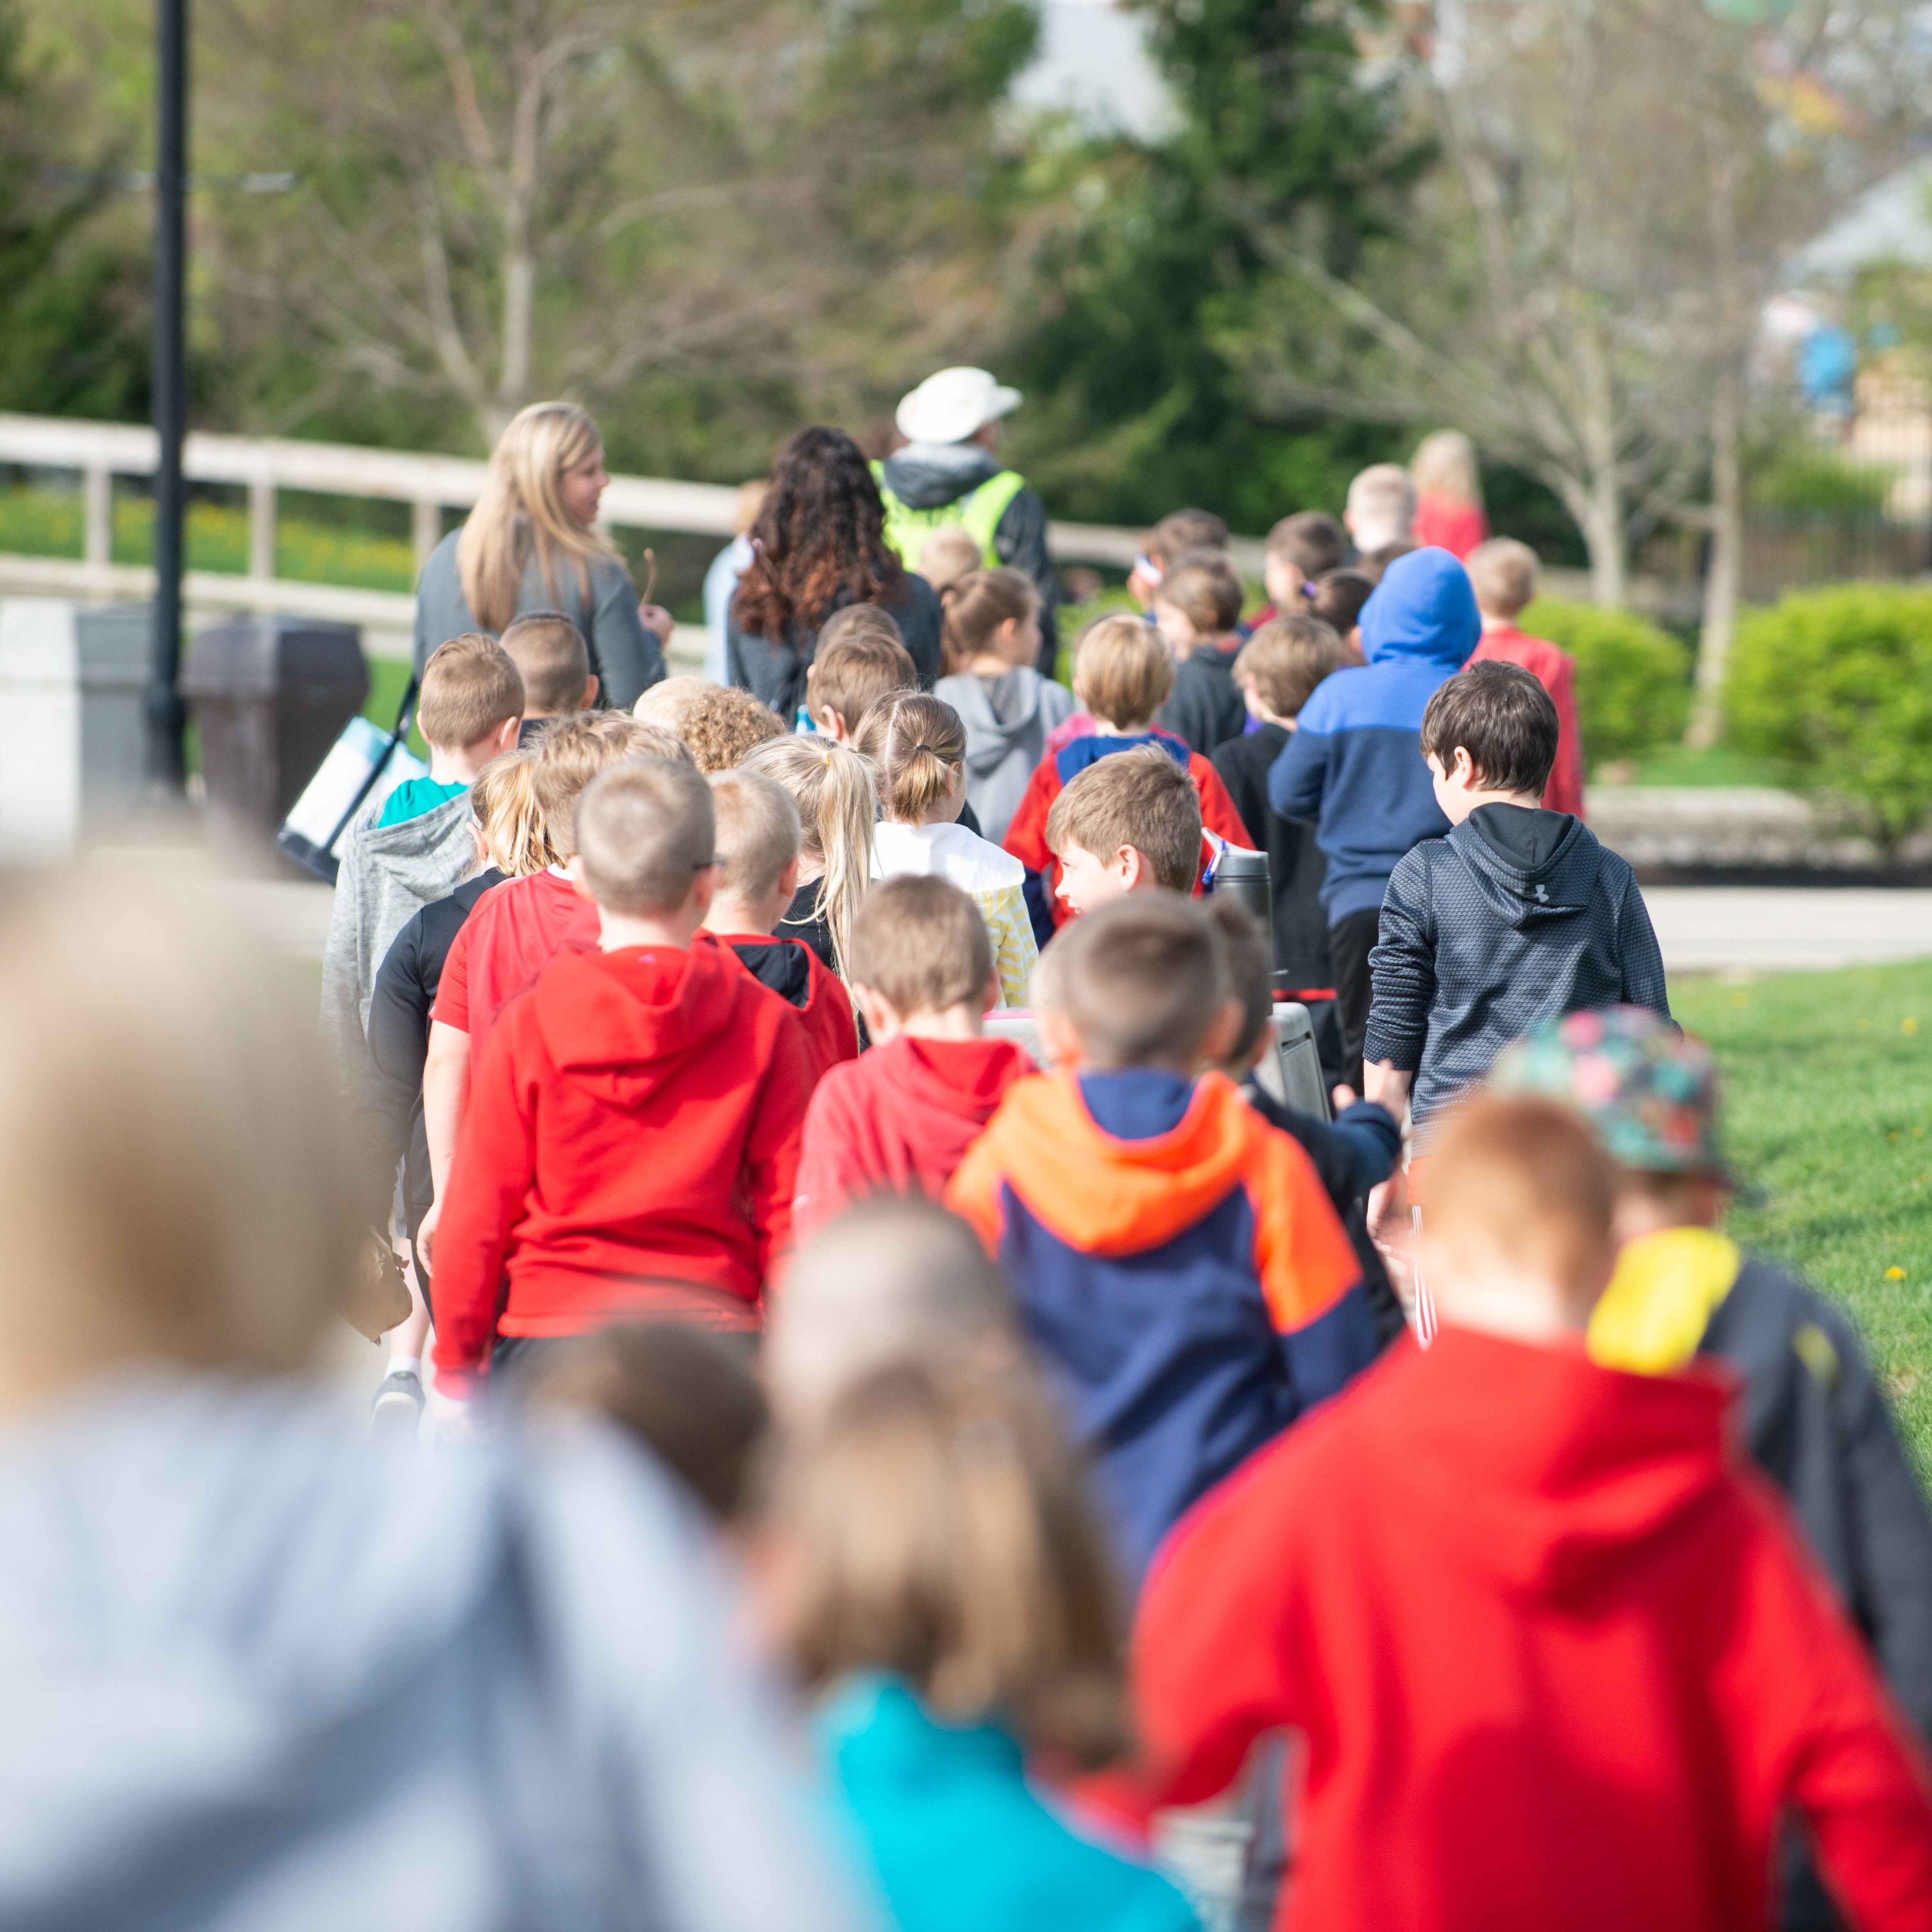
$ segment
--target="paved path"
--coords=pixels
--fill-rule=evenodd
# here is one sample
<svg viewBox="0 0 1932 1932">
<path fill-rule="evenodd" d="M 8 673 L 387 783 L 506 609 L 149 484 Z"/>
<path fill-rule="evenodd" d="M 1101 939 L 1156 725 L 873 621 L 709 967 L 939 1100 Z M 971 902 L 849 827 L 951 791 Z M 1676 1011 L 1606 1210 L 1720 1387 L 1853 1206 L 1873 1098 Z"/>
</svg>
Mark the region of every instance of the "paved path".
<svg viewBox="0 0 1932 1932">
<path fill-rule="evenodd" d="M 1932 956 L 1932 891 L 1912 890 L 1657 886 L 1644 889 L 1668 971 L 1818 970 Z"/>
<path fill-rule="evenodd" d="M 1932 956 L 1932 890 L 1657 886 L 1644 892 L 1659 935 L 1667 970 L 1675 972 L 1809 970 Z M 243 883 L 232 889 L 264 926 L 276 949 L 294 957 L 320 960 L 328 930 L 332 894 L 328 888 L 296 882 Z"/>
</svg>

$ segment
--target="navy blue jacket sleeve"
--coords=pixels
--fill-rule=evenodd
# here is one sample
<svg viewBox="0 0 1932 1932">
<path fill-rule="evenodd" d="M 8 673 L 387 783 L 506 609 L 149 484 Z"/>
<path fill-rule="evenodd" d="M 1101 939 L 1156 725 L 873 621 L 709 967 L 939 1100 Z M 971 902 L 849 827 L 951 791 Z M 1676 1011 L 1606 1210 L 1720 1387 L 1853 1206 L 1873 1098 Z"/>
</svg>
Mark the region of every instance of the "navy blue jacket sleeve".
<svg viewBox="0 0 1932 1932">
<path fill-rule="evenodd" d="M 1268 800 L 1276 812 L 1284 817 L 1310 819 L 1318 818 L 1326 785 L 1330 738 L 1304 727 L 1293 732 L 1268 773 Z"/>
<path fill-rule="evenodd" d="M 1388 1060 L 1399 1070 L 1413 1072 L 1419 1067 L 1436 990 L 1436 938 L 1430 896 L 1432 848 L 1438 842 L 1430 841 L 1417 846 L 1400 861 L 1389 880 L 1380 916 L 1378 942 L 1370 954 L 1372 984 L 1371 1005 L 1364 1046 L 1364 1059 L 1371 1064 Z"/>
<path fill-rule="evenodd" d="M 1362 1198 L 1389 1176 L 1401 1154 L 1402 1136 L 1400 1124 L 1387 1109 L 1375 1102 L 1358 1101 L 1339 1114 L 1328 1130 L 1346 1149 L 1352 1165 L 1356 1196 Z"/>
<path fill-rule="evenodd" d="M 1279 1337 L 1300 1410 L 1304 1410 L 1338 1392 L 1357 1374 L 1374 1362 L 1380 1348 L 1374 1318 L 1363 1286 L 1358 1282 L 1317 1318 Z"/>
<path fill-rule="evenodd" d="M 1648 1009 L 1668 1018 L 1670 1015 L 1665 971 L 1660 948 L 1641 892 L 1633 878 L 1624 892 L 1618 916 L 1618 941 L 1624 976 L 1623 1003 Z"/>
</svg>

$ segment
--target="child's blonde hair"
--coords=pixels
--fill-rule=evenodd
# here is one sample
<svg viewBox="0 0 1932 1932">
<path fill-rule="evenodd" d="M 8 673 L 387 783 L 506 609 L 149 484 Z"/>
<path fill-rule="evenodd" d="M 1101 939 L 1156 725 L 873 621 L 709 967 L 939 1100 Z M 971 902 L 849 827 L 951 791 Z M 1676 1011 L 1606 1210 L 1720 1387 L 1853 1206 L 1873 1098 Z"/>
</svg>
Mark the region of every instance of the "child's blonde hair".
<svg viewBox="0 0 1932 1932">
<path fill-rule="evenodd" d="M 439 751 L 460 751 L 489 736 L 506 722 L 522 716 L 526 692 L 518 666 L 495 639 L 473 632 L 447 640 L 430 655 L 423 675 L 416 722 L 424 741 Z"/>
<path fill-rule="evenodd" d="M 1535 598 L 1540 566 L 1535 551 L 1516 539 L 1505 537 L 1491 538 L 1472 549 L 1465 562 L 1480 610 L 1508 618 L 1516 616 Z"/>
<path fill-rule="evenodd" d="M 721 688 L 713 680 L 688 674 L 667 678 L 650 688 L 638 699 L 633 708 L 633 716 L 639 722 L 679 734 L 690 711 L 704 697 Z"/>
<path fill-rule="evenodd" d="M 747 691 L 732 687 L 721 687 L 704 693 L 686 713 L 678 732 L 699 770 L 706 774 L 736 768 L 753 746 L 784 734 L 785 724 L 772 710 Z"/>
<path fill-rule="evenodd" d="M 472 808 L 493 865 L 508 878 L 528 877 L 561 861 L 550 842 L 532 782 L 534 754 L 528 749 L 513 748 L 486 765 L 470 787 Z"/>
<path fill-rule="evenodd" d="M 1234 660 L 1232 674 L 1238 686 L 1251 686 L 1264 706 L 1278 718 L 1294 718 L 1315 689 L 1330 674 L 1356 661 L 1332 626 L 1313 616 L 1299 613 L 1277 617 L 1256 628 Z"/>
<path fill-rule="evenodd" d="M 870 881 L 873 832 L 878 816 L 878 798 L 872 764 L 854 750 L 820 734 L 785 736 L 758 745 L 746 756 L 742 768 L 767 773 L 789 790 L 798 806 L 802 826 L 801 856 L 821 868 L 820 909 L 831 937 L 835 965 L 841 976 L 847 979 L 853 923 Z"/>
<path fill-rule="evenodd" d="M 1045 828 L 1046 841 L 1057 860 L 1070 844 L 1108 863 L 1122 848 L 1131 848 L 1144 856 L 1156 884 L 1178 892 L 1191 892 L 1202 863 L 1202 820 L 1198 795 L 1191 777 L 1160 744 L 1138 745 L 1100 758 L 1075 776 L 1054 800 Z"/>
<path fill-rule="evenodd" d="M 1176 674 L 1172 650 L 1156 628 L 1138 615 L 1122 612 L 1102 616 L 1085 628 L 1076 645 L 1072 679 L 1076 694 L 1094 716 L 1118 729 L 1146 725 L 1173 691 Z"/>
<path fill-rule="evenodd" d="M 992 947 L 982 914 L 971 896 L 944 878 L 928 874 L 908 874 L 873 884 L 854 923 L 850 964 L 854 982 L 884 997 L 902 1018 L 970 1003 L 976 1013 L 995 975 Z"/>
<path fill-rule="evenodd" d="M 814 1688 L 861 1671 L 896 1673 L 945 1722 L 1000 1724 L 1024 1748 L 1095 1768 L 1120 1756 L 1127 1744 L 1118 1613 L 1107 1556 L 1078 1471 L 1043 1395 L 1017 1370 L 1000 1374 L 907 1361 L 884 1368 L 848 1390 L 820 1426 L 795 1445 L 778 1483 L 773 1521 L 791 1555 L 778 1609 L 794 1664 Z"/>
<path fill-rule="evenodd" d="M 896 823 L 916 826 L 946 794 L 955 772 L 962 777 L 967 745 L 964 727 L 957 712 L 943 700 L 926 693 L 896 694 L 873 705 L 855 740 L 855 748 L 872 760 L 878 772 L 885 818 Z"/>
<path fill-rule="evenodd" d="M 985 554 L 979 542 L 962 526 L 950 525 L 934 530 L 926 538 L 920 550 L 916 569 L 942 597 L 948 588 L 984 566 Z"/>
<path fill-rule="evenodd" d="M 7 1228 L 7 1266 L 0 1274 L 0 1376 L 10 1399 L 124 1365 L 160 1362 L 281 1371 L 305 1366 L 327 1334 L 352 1281 L 363 1216 L 374 1197 L 296 977 L 216 891 L 171 872 L 164 879 L 101 861 L 79 875 L 11 874 L 0 884 L 0 1204 Z"/>
<path fill-rule="evenodd" d="M 574 620 L 556 610 L 535 610 L 520 614 L 502 632 L 501 646 L 517 665 L 524 682 L 526 716 L 553 717 L 571 715 L 584 708 L 591 673 L 587 643 Z"/>
<path fill-rule="evenodd" d="M 584 881 L 598 907 L 623 915 L 668 914 L 681 908 L 689 898 L 697 876 L 715 860 L 715 814 L 710 787 L 691 764 L 678 760 L 646 757 L 626 760 L 604 770 L 586 787 L 578 803 L 575 822 Z"/>
<path fill-rule="evenodd" d="M 793 796 L 767 773 L 740 768 L 709 775 L 716 818 L 718 894 L 735 901 L 756 903 L 772 892 L 787 866 L 800 856 L 802 822 Z"/>
<path fill-rule="evenodd" d="M 560 864 L 577 852 L 574 816 L 577 800 L 592 779 L 607 766 L 627 758 L 653 755 L 692 762 L 690 753 L 681 741 L 670 734 L 618 713 L 598 711 L 560 720 L 546 729 L 535 748 L 530 778 L 549 845 Z"/>
<path fill-rule="evenodd" d="M 1417 449 L 1409 469 L 1416 494 L 1478 506 L 1483 502 L 1475 448 L 1469 437 L 1459 430 L 1444 430 L 1426 436 Z"/>
</svg>

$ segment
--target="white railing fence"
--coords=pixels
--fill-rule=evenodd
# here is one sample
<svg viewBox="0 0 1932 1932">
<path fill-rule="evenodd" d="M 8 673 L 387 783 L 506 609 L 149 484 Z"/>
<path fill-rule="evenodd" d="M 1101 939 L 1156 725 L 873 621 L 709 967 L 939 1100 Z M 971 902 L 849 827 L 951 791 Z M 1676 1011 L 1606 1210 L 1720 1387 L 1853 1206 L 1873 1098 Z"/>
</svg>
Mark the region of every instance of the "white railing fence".
<svg viewBox="0 0 1932 1932">
<path fill-rule="evenodd" d="M 478 460 L 292 440 L 194 433 L 187 440 L 183 467 L 190 482 L 244 486 L 248 492 L 249 545 L 245 574 L 190 571 L 184 580 L 184 602 L 190 610 L 270 610 L 360 624 L 374 654 L 407 655 L 414 602 L 409 595 L 279 578 L 275 572 L 278 493 L 285 490 L 409 502 L 418 568 L 439 540 L 443 511 L 472 506 L 482 490 L 487 466 Z M 152 569 L 113 562 L 112 552 L 112 478 L 152 475 L 157 462 L 157 437 L 146 427 L 0 413 L 0 463 L 81 473 L 86 537 L 80 560 L 0 554 L 0 592 L 138 599 L 152 595 Z M 731 487 L 615 475 L 602 500 L 603 519 L 612 526 L 729 537 L 734 528 L 737 494 Z M 1050 538 L 1060 560 L 1129 566 L 1138 547 L 1138 532 L 1102 526 L 1054 524 Z M 1262 546 L 1258 539 L 1236 539 L 1238 560 L 1258 574 Z"/>
</svg>

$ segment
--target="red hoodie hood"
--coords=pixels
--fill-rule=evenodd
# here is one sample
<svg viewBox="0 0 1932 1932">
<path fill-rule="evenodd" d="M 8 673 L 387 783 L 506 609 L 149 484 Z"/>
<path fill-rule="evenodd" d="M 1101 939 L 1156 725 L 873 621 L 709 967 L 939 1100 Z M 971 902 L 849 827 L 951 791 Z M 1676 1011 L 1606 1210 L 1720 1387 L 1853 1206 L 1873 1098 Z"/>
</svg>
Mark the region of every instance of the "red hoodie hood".
<svg viewBox="0 0 1932 1932">
<path fill-rule="evenodd" d="M 1649 1376 L 1601 1368 L 1576 1348 L 1531 1346 L 1445 1325 L 1426 1354 L 1405 1337 L 1377 1376 L 1402 1388 L 1399 1402 L 1390 1388 L 1377 1410 L 1394 1469 L 1388 1506 L 1409 1516 L 1418 1538 L 1441 1539 L 1446 1558 L 1514 1592 L 1549 1600 L 1586 1588 L 1606 1564 L 1626 1562 L 1632 1549 L 1718 1499 L 1732 1461 L 1730 1378 L 1702 1366 L 1674 1376 Z"/>
<path fill-rule="evenodd" d="M 566 952 L 546 969 L 531 993 L 538 1032 L 552 1064 L 572 1072 L 592 1090 L 622 1106 L 644 1101 L 725 1029 L 746 980 L 734 958 L 702 933 L 686 951 L 656 947 Z"/>
<path fill-rule="evenodd" d="M 1010 1040 L 989 1037 L 937 1046 L 917 1036 L 902 1035 L 896 1046 L 892 1080 L 880 1090 L 879 1113 L 915 1145 L 926 1128 L 966 1121 L 976 1130 L 983 1126 L 997 1110 L 1006 1090 L 1016 1080 L 1036 1070 L 1025 1051 Z"/>
</svg>

